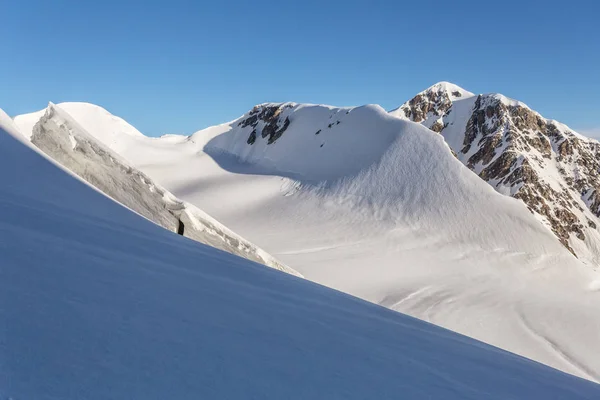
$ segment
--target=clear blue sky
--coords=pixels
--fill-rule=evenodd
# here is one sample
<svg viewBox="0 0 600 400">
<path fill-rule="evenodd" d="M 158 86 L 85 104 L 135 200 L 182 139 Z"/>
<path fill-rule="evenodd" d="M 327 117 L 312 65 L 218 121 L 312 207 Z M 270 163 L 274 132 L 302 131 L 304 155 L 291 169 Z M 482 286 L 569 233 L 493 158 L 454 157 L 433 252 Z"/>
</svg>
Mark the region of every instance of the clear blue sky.
<svg viewBox="0 0 600 400">
<path fill-rule="evenodd" d="M 236 118 L 258 103 L 269 101 L 289 101 L 349 105 L 377 103 L 390 110 L 437 81 L 448 80 L 474 92 L 499 92 L 527 103 L 547 117 L 557 119 L 579 130 L 600 129 L 600 6 L 598 2 L 486 1 L 312 1 L 256 1 L 16 0 L 3 2 L 1 9 L 0 105 L 10 116 L 43 108 L 47 102 L 84 101 L 99 104 L 132 123 L 146 134 L 187 133 Z"/>
</svg>

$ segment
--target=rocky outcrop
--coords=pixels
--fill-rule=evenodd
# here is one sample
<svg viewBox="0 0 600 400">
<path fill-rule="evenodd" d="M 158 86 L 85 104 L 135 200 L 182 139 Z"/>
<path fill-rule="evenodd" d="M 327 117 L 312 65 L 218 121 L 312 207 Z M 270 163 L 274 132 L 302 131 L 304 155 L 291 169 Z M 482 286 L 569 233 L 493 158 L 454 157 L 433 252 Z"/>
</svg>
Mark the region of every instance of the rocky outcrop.
<svg viewBox="0 0 600 400">
<path fill-rule="evenodd" d="M 430 113 L 437 116 L 442 116 L 452 107 L 452 103 L 446 92 L 442 90 L 437 90 L 422 94 L 417 95 L 401 108 L 405 116 L 415 122 L 421 122 L 425 120 Z"/>
<path fill-rule="evenodd" d="M 264 104 L 255 106 L 249 113 L 247 117 L 239 122 L 238 125 L 244 128 L 250 125 L 253 129 L 248 138 L 247 143 L 253 145 L 256 141 L 258 132 L 260 132 L 262 139 L 267 138 L 267 144 L 271 144 L 281 137 L 283 133 L 287 130 L 291 122 L 288 116 L 284 116 L 283 113 L 286 109 L 290 109 L 294 106 L 291 104 Z"/>
<path fill-rule="evenodd" d="M 544 118 L 524 104 L 497 94 L 474 95 L 462 90 L 451 90 L 447 84 L 438 84 L 421 93 L 391 113 L 396 116 L 418 122 L 443 135 L 461 161 L 498 191 L 523 201 L 531 212 L 538 215 L 573 254 L 577 255 L 573 247 L 574 240 L 586 241 L 586 231 L 596 229 L 600 212 L 600 143 L 577 134 L 564 125 Z M 458 109 L 461 115 L 455 115 Z"/>
</svg>

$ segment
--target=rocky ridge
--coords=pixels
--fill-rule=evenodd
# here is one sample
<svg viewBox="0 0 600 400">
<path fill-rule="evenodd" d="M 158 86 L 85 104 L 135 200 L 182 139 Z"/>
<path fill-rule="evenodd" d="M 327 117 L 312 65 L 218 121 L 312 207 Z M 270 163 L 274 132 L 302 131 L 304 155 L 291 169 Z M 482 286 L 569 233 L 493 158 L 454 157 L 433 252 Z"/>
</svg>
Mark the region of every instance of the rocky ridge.
<svg viewBox="0 0 600 400">
<path fill-rule="evenodd" d="M 541 218 L 565 246 L 576 256 L 586 252 L 583 248 L 593 249 L 589 242 L 597 239 L 597 226 L 600 215 L 600 143 L 580 135 L 561 123 L 545 118 L 522 103 L 498 94 L 485 94 L 475 95 L 455 85 L 441 82 L 420 93 L 397 109 L 390 112 L 394 116 L 422 124 L 428 128 L 443 135 L 455 154 L 464 164 L 501 193 L 523 201 L 530 211 Z"/>
</svg>

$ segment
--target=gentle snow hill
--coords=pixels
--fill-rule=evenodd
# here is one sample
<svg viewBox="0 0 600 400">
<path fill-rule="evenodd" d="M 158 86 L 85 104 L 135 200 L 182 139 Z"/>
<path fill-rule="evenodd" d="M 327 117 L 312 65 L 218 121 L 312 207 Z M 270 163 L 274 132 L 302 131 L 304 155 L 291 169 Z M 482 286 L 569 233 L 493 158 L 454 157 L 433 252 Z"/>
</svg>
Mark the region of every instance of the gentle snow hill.
<svg viewBox="0 0 600 400">
<path fill-rule="evenodd" d="M 598 141 L 584 137 L 563 124 L 545 118 L 522 103 L 497 93 L 476 95 L 449 83 L 442 82 L 423 91 L 397 109 L 390 111 L 391 115 L 419 123 L 432 130 L 441 134 L 461 161 L 500 193 L 519 199 L 546 225 L 569 250 L 592 268 L 597 269 L 600 262 L 600 233 L 598 229 L 600 222 L 600 145 Z"/>
<path fill-rule="evenodd" d="M 73 178 L 17 140 L 18 130 L 0 109 L 0 245 L 3 249 L 0 279 L 0 399 L 195 399 L 199 398 L 326 399 L 402 398 L 463 399 L 511 399 L 546 398 L 594 399 L 600 396 L 600 386 L 429 324 L 362 301 L 183 238 L 158 227 Z"/>
<path fill-rule="evenodd" d="M 549 229 L 519 201 L 499 194 L 453 156 L 443 137 L 414 122 L 400 120 L 374 105 L 347 109 L 316 105 L 266 103 L 258 106 L 235 121 L 206 129 L 188 137 L 148 138 L 124 134 L 110 147 L 180 198 L 198 206 L 312 280 L 473 337 L 591 380 L 600 380 L 600 355 L 599 275 L 575 258 Z M 100 141 L 108 142 L 103 132 L 113 131 L 111 119 L 85 125 L 85 107 L 78 110 L 59 105 Z"/>
</svg>

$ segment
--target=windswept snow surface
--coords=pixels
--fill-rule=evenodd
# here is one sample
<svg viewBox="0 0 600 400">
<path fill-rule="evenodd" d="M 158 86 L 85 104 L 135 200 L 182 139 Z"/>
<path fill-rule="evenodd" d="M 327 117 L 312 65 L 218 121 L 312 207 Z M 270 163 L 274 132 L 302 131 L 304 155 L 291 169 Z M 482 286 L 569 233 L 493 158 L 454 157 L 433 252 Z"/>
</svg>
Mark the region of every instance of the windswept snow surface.
<svg viewBox="0 0 600 400">
<path fill-rule="evenodd" d="M 265 267 L 168 232 L 104 196 L 68 174 L 17 139 L 20 134 L 9 118 L 0 110 L 0 242 L 2 261 L 0 268 L 0 399 L 197 399 L 201 398 L 322 399 L 408 398 L 455 399 L 598 399 L 600 386 L 421 321 Z"/>
<path fill-rule="evenodd" d="M 123 134 L 111 148 L 179 197 L 202 208 L 311 280 L 476 338 L 590 380 L 600 380 L 600 305 L 599 276 L 581 263 L 519 201 L 500 195 L 456 159 L 441 136 L 415 123 L 392 117 L 378 106 L 346 108 L 288 103 L 259 105 L 236 121 L 203 130 L 189 137 L 148 138 Z M 110 145 L 103 132 L 110 131 L 110 120 L 85 125 L 85 109 L 76 110 L 61 104 L 88 132 Z"/>
</svg>

